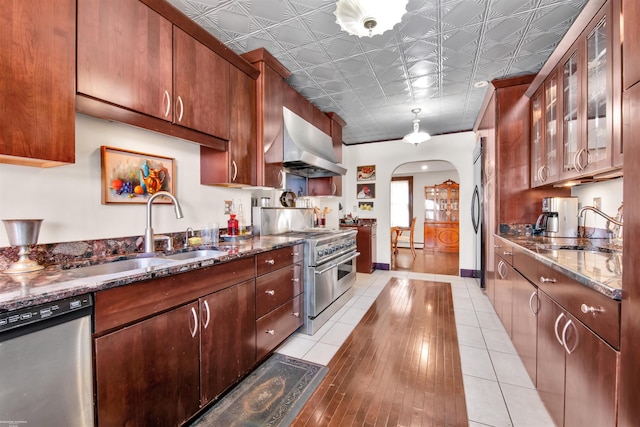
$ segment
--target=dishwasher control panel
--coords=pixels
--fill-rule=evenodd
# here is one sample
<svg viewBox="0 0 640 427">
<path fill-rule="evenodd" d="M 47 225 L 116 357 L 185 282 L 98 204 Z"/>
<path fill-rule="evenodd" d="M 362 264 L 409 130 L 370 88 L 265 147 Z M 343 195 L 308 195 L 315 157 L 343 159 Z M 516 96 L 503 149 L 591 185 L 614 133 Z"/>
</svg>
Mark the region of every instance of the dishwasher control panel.
<svg viewBox="0 0 640 427">
<path fill-rule="evenodd" d="M 11 311 L 0 313 L 0 332 L 6 331 L 33 323 L 67 314 L 92 305 L 92 299 L 90 294 L 77 296 L 29 307 Z"/>
</svg>

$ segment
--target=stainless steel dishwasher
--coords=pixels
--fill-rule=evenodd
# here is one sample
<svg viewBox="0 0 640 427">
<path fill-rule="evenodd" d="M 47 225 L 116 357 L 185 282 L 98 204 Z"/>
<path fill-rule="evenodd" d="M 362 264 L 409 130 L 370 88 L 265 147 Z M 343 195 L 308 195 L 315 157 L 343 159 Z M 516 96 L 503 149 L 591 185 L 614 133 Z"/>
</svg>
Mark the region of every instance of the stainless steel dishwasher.
<svg viewBox="0 0 640 427">
<path fill-rule="evenodd" d="M 55 426 L 94 426 L 91 336 L 91 318 L 92 302 L 91 295 L 84 295 L 17 310 L 0 313 L 0 425 Z"/>
</svg>

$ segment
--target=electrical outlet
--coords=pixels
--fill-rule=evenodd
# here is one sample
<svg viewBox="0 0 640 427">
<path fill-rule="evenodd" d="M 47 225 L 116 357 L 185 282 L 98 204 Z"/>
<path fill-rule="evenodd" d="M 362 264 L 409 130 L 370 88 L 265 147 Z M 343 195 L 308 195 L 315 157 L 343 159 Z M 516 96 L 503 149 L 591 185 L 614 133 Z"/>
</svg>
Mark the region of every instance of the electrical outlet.
<svg viewBox="0 0 640 427">
<path fill-rule="evenodd" d="M 593 200 L 593 207 L 597 209 L 601 209 L 601 197 L 594 197 Z"/>
<path fill-rule="evenodd" d="M 225 200 L 224 203 L 224 214 L 231 214 L 232 212 L 232 208 L 233 202 L 230 200 Z"/>
</svg>

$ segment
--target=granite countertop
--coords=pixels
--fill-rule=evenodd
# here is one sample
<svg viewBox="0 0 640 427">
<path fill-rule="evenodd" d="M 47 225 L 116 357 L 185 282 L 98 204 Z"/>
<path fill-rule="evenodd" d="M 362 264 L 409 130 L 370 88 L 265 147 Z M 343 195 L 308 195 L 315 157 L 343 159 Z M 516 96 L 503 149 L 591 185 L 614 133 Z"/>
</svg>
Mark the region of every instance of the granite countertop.
<svg viewBox="0 0 640 427">
<path fill-rule="evenodd" d="M 610 298 L 620 301 L 622 294 L 622 247 L 611 243 L 606 239 L 562 238 L 554 238 L 526 235 L 516 235 L 503 233 L 498 235 L 532 254 L 536 260 L 572 278 L 578 282 Z"/>
<path fill-rule="evenodd" d="M 115 273 L 88 276 L 82 272 L 82 268 L 64 270 L 57 266 L 49 266 L 42 270 L 36 272 L 20 274 L 10 274 L 0 273 L 0 312 L 12 310 L 58 300 L 69 297 L 98 291 L 146 280 L 180 273 L 245 257 L 272 250 L 304 242 L 304 239 L 280 236 L 261 236 L 237 242 L 222 242 L 207 249 L 214 249 L 227 252 L 227 254 L 219 257 L 203 257 L 184 260 L 175 260 L 156 266 Z M 130 258 L 142 257 L 144 254 L 131 254 Z M 178 250 L 170 253 L 183 252 L 187 250 Z M 128 259 L 120 256 L 118 260 Z M 163 257 L 161 252 L 158 257 Z"/>
</svg>

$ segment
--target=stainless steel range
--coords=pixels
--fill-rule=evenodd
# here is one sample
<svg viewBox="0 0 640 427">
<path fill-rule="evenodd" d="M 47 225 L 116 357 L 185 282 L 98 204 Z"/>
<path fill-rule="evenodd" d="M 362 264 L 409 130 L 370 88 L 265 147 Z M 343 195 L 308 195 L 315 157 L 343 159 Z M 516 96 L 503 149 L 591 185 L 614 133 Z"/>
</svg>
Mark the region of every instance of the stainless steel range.
<svg viewBox="0 0 640 427">
<path fill-rule="evenodd" d="M 270 208 L 253 214 L 260 217 L 262 235 L 283 235 L 305 239 L 304 250 L 304 290 L 305 314 L 302 332 L 312 335 L 352 297 L 352 287 L 356 277 L 356 258 L 361 254 L 356 251 L 356 229 L 338 229 L 312 228 L 308 218 L 313 219 L 312 209 L 276 209 Z"/>
<path fill-rule="evenodd" d="M 355 259 L 361 254 L 356 251 L 356 230 L 319 230 L 311 229 L 286 233 L 305 238 L 304 252 L 305 273 L 304 277 L 305 307 L 305 314 L 303 332 L 312 335 L 352 297 L 352 286 L 356 277 L 356 264 Z"/>
</svg>

